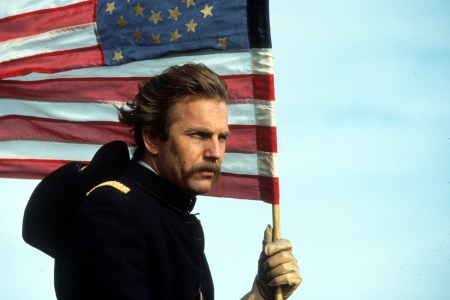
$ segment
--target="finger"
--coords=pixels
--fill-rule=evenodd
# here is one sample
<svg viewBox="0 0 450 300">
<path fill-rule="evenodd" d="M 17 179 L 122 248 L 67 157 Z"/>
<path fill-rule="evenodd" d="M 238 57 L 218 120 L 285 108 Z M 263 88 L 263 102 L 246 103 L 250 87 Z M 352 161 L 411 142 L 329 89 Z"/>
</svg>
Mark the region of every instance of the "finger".
<svg viewBox="0 0 450 300">
<path fill-rule="evenodd" d="M 295 263 L 297 262 L 291 251 L 283 251 L 267 258 L 266 259 L 263 264 L 263 269 L 267 271 L 271 270 L 280 265 L 288 263 Z"/>
<path fill-rule="evenodd" d="M 263 245 L 263 252 L 266 245 L 271 243 L 272 241 L 272 228 L 270 224 L 266 227 L 266 228 L 264 232 Z"/>
<path fill-rule="evenodd" d="M 283 274 L 271 279 L 268 284 L 270 286 L 279 286 L 283 285 L 296 286 L 300 285 L 302 281 L 302 279 L 299 272 L 289 272 L 291 273 L 287 273 Z"/>
<path fill-rule="evenodd" d="M 269 282 L 276 278 L 286 274 L 290 274 L 291 273 L 295 274 L 299 274 L 299 268 L 296 262 L 289 262 L 291 263 L 286 263 L 279 265 L 275 268 L 271 269 L 265 274 L 267 279 Z"/>
<path fill-rule="evenodd" d="M 270 243 L 266 243 L 266 244 L 263 250 L 267 256 L 271 256 L 282 251 L 291 251 L 292 249 L 292 245 L 290 241 L 285 239 L 280 239 Z"/>
</svg>

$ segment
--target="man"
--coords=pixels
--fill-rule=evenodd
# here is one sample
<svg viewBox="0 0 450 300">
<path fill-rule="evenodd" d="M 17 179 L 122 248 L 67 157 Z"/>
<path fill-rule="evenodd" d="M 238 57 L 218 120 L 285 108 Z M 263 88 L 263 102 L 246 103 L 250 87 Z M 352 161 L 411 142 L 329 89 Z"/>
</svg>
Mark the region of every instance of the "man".
<svg viewBox="0 0 450 300">
<path fill-rule="evenodd" d="M 224 156 L 227 138 L 230 134 L 227 122 L 227 89 L 225 83 L 213 72 L 202 65 L 189 64 L 170 68 L 141 86 L 135 99 L 120 110 L 120 121 L 132 127 L 137 149 L 125 171 L 116 180 L 104 182 L 92 188 L 71 219 L 69 228 L 55 256 L 55 288 L 58 299 L 214 299 L 213 283 L 204 251 L 204 236 L 200 222 L 191 212 L 195 204 L 197 195 L 207 193 L 220 176 L 220 169 Z M 271 243 L 271 232 L 269 228 L 265 233 L 264 248 L 259 261 L 258 274 L 251 290 L 243 299 L 273 299 L 273 285 L 281 285 L 286 299 L 300 283 L 301 279 L 296 261 L 292 255 L 290 242 L 283 240 Z"/>
</svg>

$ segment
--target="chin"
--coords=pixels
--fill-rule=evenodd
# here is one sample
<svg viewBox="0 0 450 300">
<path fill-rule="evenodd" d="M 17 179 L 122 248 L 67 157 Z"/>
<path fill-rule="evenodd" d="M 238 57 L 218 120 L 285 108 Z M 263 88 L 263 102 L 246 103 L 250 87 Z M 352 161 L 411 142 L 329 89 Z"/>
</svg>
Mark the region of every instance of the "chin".
<svg viewBox="0 0 450 300">
<path fill-rule="evenodd" d="M 213 183 L 209 182 L 206 184 L 199 184 L 189 185 L 189 189 L 191 190 L 192 194 L 196 195 L 200 195 L 208 193 L 211 189 L 212 188 L 212 184 Z"/>
<path fill-rule="evenodd" d="M 207 193 L 212 189 L 210 188 L 197 188 L 199 189 L 195 189 L 194 192 L 195 195 L 202 195 Z"/>
</svg>

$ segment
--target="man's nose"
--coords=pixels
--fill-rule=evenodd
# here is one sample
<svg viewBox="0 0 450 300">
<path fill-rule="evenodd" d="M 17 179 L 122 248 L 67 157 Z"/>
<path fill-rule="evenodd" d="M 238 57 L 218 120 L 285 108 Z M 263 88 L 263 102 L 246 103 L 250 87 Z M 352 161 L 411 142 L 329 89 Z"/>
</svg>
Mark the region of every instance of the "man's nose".
<svg viewBox="0 0 450 300">
<path fill-rule="evenodd" d="M 224 144 L 222 143 L 217 139 L 210 139 L 207 145 L 205 152 L 205 156 L 208 158 L 218 159 L 222 158 L 224 150 Z"/>
</svg>

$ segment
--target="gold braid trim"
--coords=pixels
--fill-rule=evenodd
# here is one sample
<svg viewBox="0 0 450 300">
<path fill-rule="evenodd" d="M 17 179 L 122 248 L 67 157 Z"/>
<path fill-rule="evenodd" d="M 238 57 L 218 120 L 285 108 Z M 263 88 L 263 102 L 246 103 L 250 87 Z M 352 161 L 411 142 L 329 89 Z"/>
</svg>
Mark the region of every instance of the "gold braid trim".
<svg viewBox="0 0 450 300">
<path fill-rule="evenodd" d="M 130 188 L 121 183 L 117 181 L 107 181 L 102 183 L 101 183 L 93 188 L 85 194 L 87 195 L 85 196 L 89 196 L 90 194 L 91 193 L 98 188 L 105 186 L 109 186 L 114 188 L 125 194 L 127 194 L 130 190 Z"/>
</svg>

